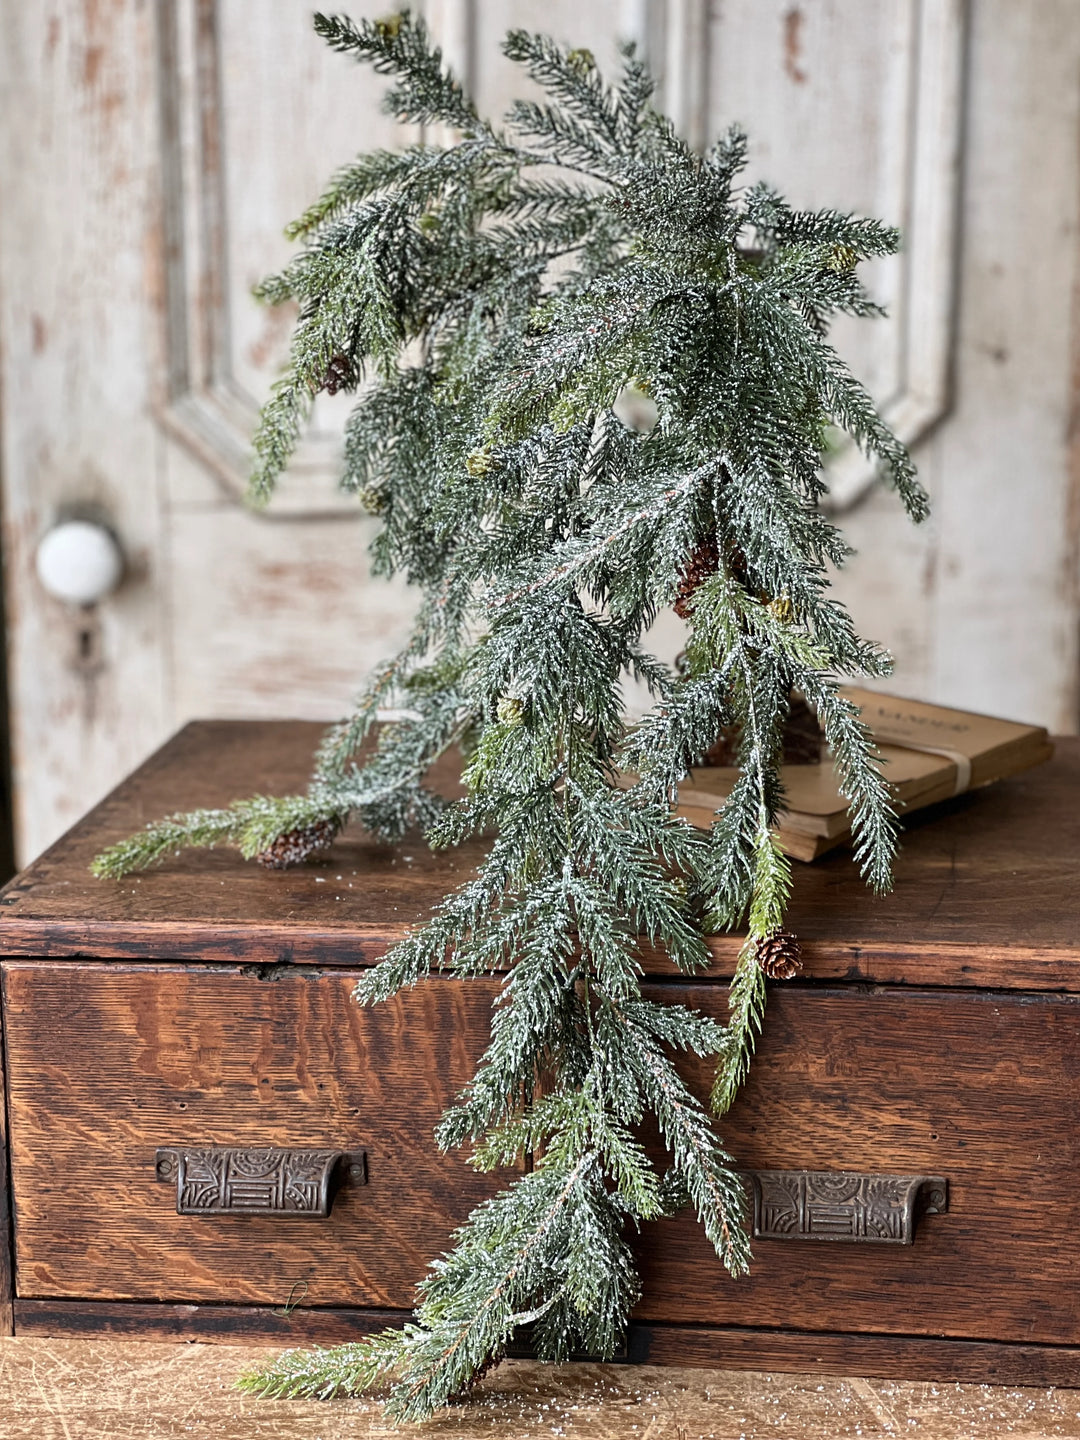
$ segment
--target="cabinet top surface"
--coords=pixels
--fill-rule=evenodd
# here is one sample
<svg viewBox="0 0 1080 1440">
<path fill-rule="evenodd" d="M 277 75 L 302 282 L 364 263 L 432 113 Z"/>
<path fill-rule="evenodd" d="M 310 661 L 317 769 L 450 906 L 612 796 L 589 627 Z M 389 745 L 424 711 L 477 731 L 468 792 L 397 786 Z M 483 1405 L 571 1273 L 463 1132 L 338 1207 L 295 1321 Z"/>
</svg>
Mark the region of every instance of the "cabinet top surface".
<svg viewBox="0 0 1080 1440">
<path fill-rule="evenodd" d="M 87 867 L 98 850 L 169 812 L 220 805 L 250 793 L 283 793 L 304 788 L 321 726 L 305 721 L 200 721 L 188 725 L 0 893 L 0 955 L 11 957 L 204 960 L 258 963 L 369 964 L 473 871 L 483 850 L 476 844 L 433 855 L 419 834 L 397 847 L 382 846 L 354 827 L 338 838 L 327 859 L 285 872 L 269 872 L 228 849 L 183 852 L 156 869 L 117 882 L 94 880 Z M 795 864 L 790 924 L 804 941 L 809 978 L 904 983 L 1080 990 L 1080 739 L 1064 739 L 1048 764 L 913 816 L 906 827 L 893 895 L 880 899 L 867 892 L 846 849 L 809 865 Z M 739 937 L 718 935 L 713 942 L 718 974 L 730 973 Z M 454 768 L 448 764 L 434 782 L 439 789 L 454 783 Z M 645 968 L 662 972 L 669 967 L 657 956 Z"/>
</svg>

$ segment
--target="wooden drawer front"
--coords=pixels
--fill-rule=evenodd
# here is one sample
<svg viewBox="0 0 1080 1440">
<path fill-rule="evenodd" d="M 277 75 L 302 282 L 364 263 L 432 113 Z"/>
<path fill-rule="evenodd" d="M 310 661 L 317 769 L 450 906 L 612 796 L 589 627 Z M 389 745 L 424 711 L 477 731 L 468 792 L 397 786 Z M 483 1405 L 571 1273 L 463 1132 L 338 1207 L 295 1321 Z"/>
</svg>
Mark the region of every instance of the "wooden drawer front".
<svg viewBox="0 0 1080 1440">
<path fill-rule="evenodd" d="M 21 1296 L 409 1307 L 426 1264 L 445 1247 L 450 1232 L 491 1189 L 494 1179 L 475 1175 L 461 1155 L 439 1156 L 431 1135 L 438 1116 L 470 1075 L 488 1033 L 493 987 L 483 980 L 464 985 L 433 981 L 373 1010 L 363 1010 L 350 998 L 355 975 L 282 968 L 263 980 L 238 969 L 9 962 L 3 968 L 15 1211 L 17 1293 Z M 339 1189 L 329 1218 L 176 1215 L 176 1188 L 154 1178 L 157 1146 L 234 1146 L 366 1149 L 369 1183 Z"/>
<path fill-rule="evenodd" d="M 12 961 L 3 965 L 18 1296 L 412 1308 L 414 1284 L 472 1206 L 509 1177 L 477 1177 L 460 1154 L 439 1156 L 431 1136 L 437 1117 L 470 1075 L 488 1035 L 494 985 L 434 980 L 381 1007 L 362 1011 L 351 998 L 354 974 L 279 967 L 265 980 L 237 969 Z M 750 1278 L 731 1282 L 688 1215 L 645 1227 L 639 1246 L 645 1291 L 637 1316 L 650 1322 L 932 1335 L 1063 1344 L 1080 1344 L 1080 1003 L 1061 996 L 777 986 L 750 1082 L 720 1131 L 741 1168 L 939 1174 L 949 1181 L 949 1213 L 922 1220 L 912 1247 L 758 1239 Z M 154 1179 L 158 1146 L 296 1146 L 367 1150 L 369 1184 L 339 1190 L 329 1219 L 177 1216 L 175 1188 Z M 648 985 L 654 999 L 683 1001 L 722 1019 L 727 995 L 721 985 Z M 704 1063 L 686 1072 L 705 1094 L 711 1070 Z"/>
<path fill-rule="evenodd" d="M 760 1049 L 747 1089 L 719 1127 L 734 1158 L 745 1169 L 828 1170 L 945 1176 L 949 1183 L 948 1213 L 923 1219 L 912 1246 L 768 1239 L 756 1240 L 750 1277 L 729 1281 L 693 1221 L 682 1216 L 644 1228 L 641 1247 L 646 1290 L 638 1313 L 649 1320 L 946 1336 L 1067 1344 L 1080 1343 L 1080 1003 L 1075 998 L 998 993 L 838 990 L 792 985 L 774 989 Z M 726 995 L 712 986 L 656 986 L 654 999 L 679 999 L 722 1019 Z M 688 1072 L 702 1092 L 709 1081 L 707 1065 Z"/>
</svg>

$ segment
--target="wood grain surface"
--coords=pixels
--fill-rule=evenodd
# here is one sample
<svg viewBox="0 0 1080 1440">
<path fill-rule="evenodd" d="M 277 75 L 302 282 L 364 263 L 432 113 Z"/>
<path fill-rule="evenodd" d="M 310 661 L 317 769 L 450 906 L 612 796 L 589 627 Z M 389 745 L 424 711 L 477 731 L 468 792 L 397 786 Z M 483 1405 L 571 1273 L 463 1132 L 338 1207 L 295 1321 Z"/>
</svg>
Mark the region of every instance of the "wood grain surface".
<svg viewBox="0 0 1080 1440">
<path fill-rule="evenodd" d="M 683 1368 L 767 1370 L 825 1377 L 858 1374 L 890 1377 L 894 1380 L 926 1380 L 956 1386 L 967 1381 L 981 1385 L 1080 1386 L 1080 1348 L 1075 1346 L 988 1342 L 905 1335 L 863 1334 L 740 1327 L 674 1326 L 640 1324 L 632 1327 L 631 1354 L 654 1364 Z M 1080 1398 L 1076 1418 L 1080 1421 Z"/>
<path fill-rule="evenodd" d="M 355 1005 L 350 974 L 287 970 L 265 980 L 233 969 L 7 962 L 3 975 L 12 1124 L 11 1150 L 19 1295 L 249 1302 L 273 1307 L 355 1305 L 411 1308 L 414 1285 L 456 1226 L 499 1179 L 476 1174 L 459 1154 L 440 1156 L 431 1137 L 436 1119 L 471 1073 L 487 1032 L 493 984 L 433 981 L 369 1011 Z M 341 1187 L 329 1217 L 177 1216 L 175 1186 L 155 1179 L 155 1150 L 158 1145 L 340 1147 L 367 1151 L 368 1184 Z"/>
<path fill-rule="evenodd" d="M 775 988 L 749 1083 L 718 1129 L 740 1168 L 810 1169 L 944 1176 L 949 1184 L 948 1214 L 923 1218 L 912 1247 L 757 1239 L 749 1278 L 729 1280 L 688 1214 L 644 1227 L 639 1250 L 646 1292 L 637 1312 L 644 1319 L 689 1324 L 729 1324 L 1080 1345 L 1080 1290 L 1076 1285 L 1080 1228 L 1080 1001 L 1076 997 L 903 990 L 832 990 L 795 984 Z M 725 1003 L 715 986 L 650 987 L 658 1000 L 678 999 L 721 1018 Z M 701 1094 L 711 1079 L 708 1065 L 699 1062 L 687 1072 Z"/>
<path fill-rule="evenodd" d="M 185 1303 L 19 1298 L 14 1301 L 15 1333 L 25 1335 L 128 1339 L 195 1341 L 233 1345 L 264 1344 L 285 1347 L 310 1344 L 333 1345 L 352 1342 L 379 1330 L 403 1324 L 413 1314 L 409 1310 L 372 1307 L 336 1307 L 231 1305 L 219 1303 Z"/>
<path fill-rule="evenodd" d="M 627 1364 L 752 1371 L 767 1368 L 774 1372 L 842 1376 L 857 1372 L 900 1379 L 988 1385 L 1080 1386 L 1080 1347 L 946 1339 L 930 1337 L 742 1327 L 686 1326 L 632 1322 L 628 1328 L 625 1360 L 606 1368 L 615 1373 Z M 240 1346 L 254 1344 L 295 1346 L 345 1344 L 409 1318 L 408 1312 L 353 1308 L 297 1308 L 290 1311 L 253 1306 L 21 1299 L 14 1302 L 16 1332 L 20 1336 L 96 1340 L 129 1338 L 148 1343 L 171 1340 Z"/>
<path fill-rule="evenodd" d="M 266 1360 L 265 1349 L 116 1341 L 24 1338 L 0 1342 L 0 1412 L 4 1417 L 4 1440 L 331 1440 L 366 1440 L 393 1435 L 402 1440 L 553 1440 L 864 1440 L 922 1440 L 1077 1439 L 1080 1435 L 1080 1393 L 1064 1389 L 1025 1389 L 847 1378 L 831 1379 L 817 1372 L 792 1375 L 712 1369 L 668 1369 L 590 1365 L 547 1366 L 508 1360 L 489 1374 L 465 1402 L 442 1412 L 426 1426 L 388 1427 L 375 1400 L 313 1402 L 261 1400 L 235 1390 L 236 1375 Z"/>
<path fill-rule="evenodd" d="M 12 1303 L 14 1288 L 13 1263 L 13 1240 L 7 1146 L 7 1118 L 6 1091 L 3 1062 L 3 1048 L 0 1044 L 0 1337 L 13 1334 L 13 1320 Z"/>
<path fill-rule="evenodd" d="M 370 1012 L 354 1005 L 349 972 L 281 968 L 268 980 L 235 968 L 4 962 L 19 1297 L 66 1298 L 409 1308 L 426 1264 L 493 1181 L 473 1174 L 460 1155 L 438 1156 L 431 1129 L 487 1039 L 494 983 L 433 980 Z M 1080 1296 L 1074 1283 L 1080 1219 L 1080 1001 L 1077 997 L 794 986 L 777 987 L 751 1081 L 720 1129 L 739 1167 L 944 1175 L 950 1186 L 949 1214 L 922 1220 L 913 1247 L 758 1240 L 750 1278 L 730 1281 L 689 1215 L 645 1227 L 640 1247 L 645 1290 L 636 1316 L 650 1323 L 776 1327 L 1080 1346 Z M 153 1153 L 159 1144 L 364 1146 L 371 1183 L 341 1190 L 329 1220 L 176 1216 L 174 1190 L 154 1178 Z M 723 1014 L 725 993 L 716 986 L 648 984 L 653 997 Z M 711 1077 L 704 1063 L 689 1075 L 703 1095 Z"/>
<path fill-rule="evenodd" d="M 265 963 L 298 961 L 322 965 L 370 964 L 453 887 L 470 877 L 482 851 L 476 844 L 435 856 L 418 835 L 403 846 L 383 847 L 355 829 L 340 837 L 327 859 L 286 873 L 268 873 L 227 850 L 185 853 L 153 871 L 118 882 L 95 882 L 86 869 L 97 850 L 165 813 L 194 806 L 217 805 L 255 791 L 289 791 L 305 785 L 320 727 L 307 722 L 210 722 L 190 724 L 0 895 L 0 954 L 234 960 Z M 796 869 L 791 925 L 804 938 L 809 978 L 1035 989 L 1080 989 L 1080 740 L 1061 740 L 1052 763 L 911 817 L 891 896 L 878 900 L 864 888 L 846 851 Z M 730 972 L 739 938 L 719 935 L 712 942 L 718 977 Z M 435 783 L 454 786 L 455 761 L 441 764 Z M 647 968 L 664 974 L 667 963 L 655 956 Z"/>
</svg>

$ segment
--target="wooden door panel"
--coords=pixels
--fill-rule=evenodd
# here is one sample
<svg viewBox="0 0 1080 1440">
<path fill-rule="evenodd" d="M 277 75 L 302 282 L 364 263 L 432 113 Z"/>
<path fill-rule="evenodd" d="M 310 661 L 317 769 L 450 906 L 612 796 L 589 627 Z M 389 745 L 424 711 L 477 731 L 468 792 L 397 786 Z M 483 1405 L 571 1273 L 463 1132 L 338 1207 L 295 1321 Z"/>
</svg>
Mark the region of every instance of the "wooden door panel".
<svg viewBox="0 0 1080 1440">
<path fill-rule="evenodd" d="M 362 677 L 406 641 L 416 596 L 401 580 L 369 582 L 367 547 L 375 523 L 306 518 L 267 522 L 234 505 L 215 505 L 204 510 L 175 512 L 172 522 L 172 575 L 176 590 L 173 633 L 174 699 L 181 716 L 290 717 L 330 720 L 348 711 Z"/>
<path fill-rule="evenodd" d="M 0 82 L 5 120 L 0 127 L 0 473 L 3 487 L 3 547 L 17 846 L 21 862 L 31 857 L 106 791 L 168 732 L 166 617 L 159 580 L 166 563 L 157 479 L 161 445 L 150 411 L 160 288 L 160 249 L 153 223 L 158 152 L 152 110 L 154 77 L 149 63 L 152 7 L 126 4 L 79 5 L 48 0 L 37 6 L 4 6 Z M 124 585 L 97 615 L 72 609 L 44 594 L 33 571 L 36 548 L 45 531 L 73 509 L 107 515 L 122 535 L 129 565 Z"/>
</svg>

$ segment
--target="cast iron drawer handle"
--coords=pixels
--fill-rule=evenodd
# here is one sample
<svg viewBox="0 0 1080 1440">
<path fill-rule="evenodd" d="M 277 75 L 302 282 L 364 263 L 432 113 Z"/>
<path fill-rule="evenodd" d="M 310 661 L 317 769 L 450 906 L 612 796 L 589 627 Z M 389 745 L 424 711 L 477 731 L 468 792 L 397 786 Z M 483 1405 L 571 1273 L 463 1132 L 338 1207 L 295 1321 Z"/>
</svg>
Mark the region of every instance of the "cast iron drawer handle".
<svg viewBox="0 0 1080 1440">
<path fill-rule="evenodd" d="M 770 1171 L 748 1172 L 753 1191 L 754 1237 L 785 1240 L 815 1240 L 912 1245 L 917 1223 L 921 1216 L 946 1213 L 948 1188 L 945 1178 L 916 1175 L 863 1174 L 854 1172 Z"/>
<path fill-rule="evenodd" d="M 156 1153 L 156 1179 L 176 1184 L 176 1213 L 197 1216 L 232 1214 L 267 1216 L 293 1215 L 317 1218 L 329 1216 L 332 1200 L 332 1182 L 338 1172 L 355 1184 L 366 1184 L 366 1152 L 333 1150 L 214 1148 L 159 1148 Z"/>
</svg>

